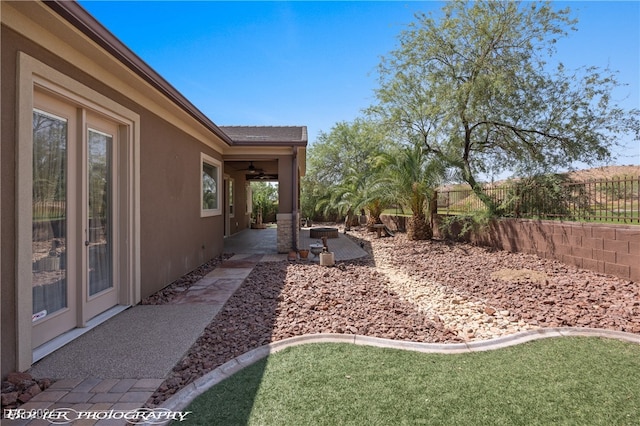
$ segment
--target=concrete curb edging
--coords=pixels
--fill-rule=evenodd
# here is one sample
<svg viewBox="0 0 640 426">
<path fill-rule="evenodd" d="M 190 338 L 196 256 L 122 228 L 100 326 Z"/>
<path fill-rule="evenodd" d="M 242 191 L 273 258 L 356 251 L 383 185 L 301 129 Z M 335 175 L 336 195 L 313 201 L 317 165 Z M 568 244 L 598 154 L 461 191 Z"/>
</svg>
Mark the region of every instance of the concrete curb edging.
<svg viewBox="0 0 640 426">
<path fill-rule="evenodd" d="M 488 340 L 465 343 L 439 344 L 402 341 L 358 335 L 336 334 L 325 333 L 321 334 L 311 334 L 292 337 L 265 345 L 245 353 L 229 361 L 191 383 L 156 408 L 172 411 L 182 411 L 197 397 L 215 385 L 239 371 L 272 354 L 287 348 L 312 343 L 347 343 L 384 348 L 408 350 L 426 353 L 455 354 L 494 350 L 516 345 L 531 341 L 547 338 L 578 336 L 607 338 L 620 340 L 632 343 L 640 344 L 640 335 L 624 332 L 590 328 L 568 327 L 534 329 Z"/>
</svg>

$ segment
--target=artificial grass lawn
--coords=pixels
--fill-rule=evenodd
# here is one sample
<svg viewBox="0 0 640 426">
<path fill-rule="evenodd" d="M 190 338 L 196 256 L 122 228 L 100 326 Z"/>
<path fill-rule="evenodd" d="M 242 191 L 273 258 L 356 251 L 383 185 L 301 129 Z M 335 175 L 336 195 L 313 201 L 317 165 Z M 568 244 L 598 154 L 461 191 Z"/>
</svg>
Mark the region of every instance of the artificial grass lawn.
<svg viewBox="0 0 640 426">
<path fill-rule="evenodd" d="M 185 410 L 192 412 L 181 425 L 412 425 L 427 424 L 468 425 L 569 424 L 640 425 L 640 345 L 605 339 L 573 337 L 569 338 L 545 339 L 494 351 L 454 355 L 427 354 L 344 344 L 311 344 L 290 348 L 269 357 L 243 370 L 204 393 Z"/>
</svg>

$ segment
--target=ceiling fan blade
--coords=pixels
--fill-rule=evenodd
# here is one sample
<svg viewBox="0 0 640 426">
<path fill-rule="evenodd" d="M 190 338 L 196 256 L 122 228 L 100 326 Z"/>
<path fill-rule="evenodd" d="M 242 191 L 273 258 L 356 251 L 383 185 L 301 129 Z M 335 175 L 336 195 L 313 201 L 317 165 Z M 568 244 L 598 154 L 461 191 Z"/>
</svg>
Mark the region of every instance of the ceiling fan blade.
<svg viewBox="0 0 640 426">
<path fill-rule="evenodd" d="M 278 179 L 278 175 L 276 174 L 267 174 L 263 172 L 265 171 L 262 171 L 257 174 L 251 175 L 252 176 L 247 175 L 247 179 L 250 180 L 271 180 L 273 181 Z"/>
</svg>

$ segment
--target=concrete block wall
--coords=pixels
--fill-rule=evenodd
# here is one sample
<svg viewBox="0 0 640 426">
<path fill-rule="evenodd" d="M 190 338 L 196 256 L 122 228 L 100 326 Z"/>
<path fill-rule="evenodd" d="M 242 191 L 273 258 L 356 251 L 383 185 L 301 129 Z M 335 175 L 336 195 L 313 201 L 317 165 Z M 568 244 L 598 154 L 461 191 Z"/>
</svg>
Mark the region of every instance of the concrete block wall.
<svg viewBox="0 0 640 426">
<path fill-rule="evenodd" d="M 469 233 L 461 239 L 477 244 L 515 252 L 535 254 L 542 258 L 554 259 L 570 265 L 596 272 L 608 274 L 640 283 L 640 226 L 607 224 L 550 221 L 519 219 L 497 219 L 492 222 L 488 228 L 477 233 Z M 442 223 L 442 218 L 436 217 L 435 224 Z M 436 234 L 442 234 L 436 230 Z"/>
</svg>

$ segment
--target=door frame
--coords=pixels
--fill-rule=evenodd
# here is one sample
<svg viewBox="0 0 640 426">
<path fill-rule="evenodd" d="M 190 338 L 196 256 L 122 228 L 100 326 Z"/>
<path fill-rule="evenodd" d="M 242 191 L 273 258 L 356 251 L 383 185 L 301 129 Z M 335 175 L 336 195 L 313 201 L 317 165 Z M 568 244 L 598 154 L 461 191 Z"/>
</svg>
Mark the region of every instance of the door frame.
<svg viewBox="0 0 640 426">
<path fill-rule="evenodd" d="M 80 114 L 88 110 L 104 115 L 118 124 L 118 137 L 123 148 L 118 151 L 119 175 L 117 213 L 121 219 L 119 229 L 114 230 L 122 243 L 119 248 L 119 268 L 118 275 L 121 285 L 118 303 L 127 306 L 140 302 L 140 116 L 122 105 L 30 56 L 20 51 L 18 58 L 17 119 L 16 192 L 16 310 L 17 314 L 16 333 L 16 352 L 17 368 L 21 371 L 28 369 L 33 362 L 32 335 L 32 290 L 31 279 L 32 271 L 32 160 L 34 91 L 39 90 L 50 93 L 74 105 Z M 86 320 L 78 315 L 76 327 L 86 326 Z"/>
</svg>

